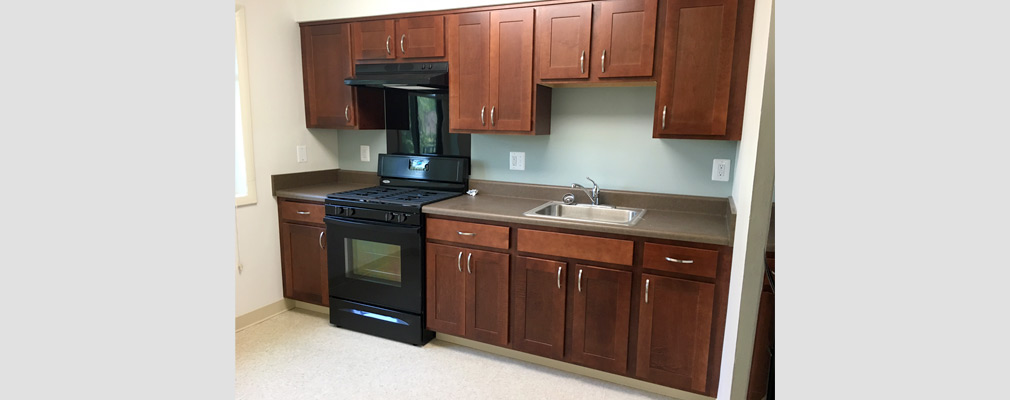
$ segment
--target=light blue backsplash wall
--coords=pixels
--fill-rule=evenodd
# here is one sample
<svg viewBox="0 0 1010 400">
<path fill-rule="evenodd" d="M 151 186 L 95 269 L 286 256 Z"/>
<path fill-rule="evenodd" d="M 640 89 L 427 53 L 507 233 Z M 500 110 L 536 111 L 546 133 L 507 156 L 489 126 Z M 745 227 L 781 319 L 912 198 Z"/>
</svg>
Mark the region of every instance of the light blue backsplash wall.
<svg viewBox="0 0 1010 400">
<path fill-rule="evenodd" d="M 729 197 L 732 191 L 732 182 L 711 181 L 712 159 L 731 159 L 731 177 L 735 162 L 738 142 L 727 141 L 655 139 L 651 138 L 655 87 L 612 87 L 608 88 L 554 88 L 552 94 L 551 134 L 544 136 L 487 135 L 477 134 L 472 136 L 472 179 L 568 186 L 572 183 L 588 184 L 586 176 L 593 178 L 603 190 L 622 190 L 719 197 Z M 376 171 L 376 154 L 385 151 L 384 131 L 340 131 L 338 142 L 338 159 L 341 170 Z M 509 152 L 526 152 L 526 170 L 509 170 Z M 373 154 L 370 162 L 360 162 L 359 145 L 370 145 Z"/>
</svg>

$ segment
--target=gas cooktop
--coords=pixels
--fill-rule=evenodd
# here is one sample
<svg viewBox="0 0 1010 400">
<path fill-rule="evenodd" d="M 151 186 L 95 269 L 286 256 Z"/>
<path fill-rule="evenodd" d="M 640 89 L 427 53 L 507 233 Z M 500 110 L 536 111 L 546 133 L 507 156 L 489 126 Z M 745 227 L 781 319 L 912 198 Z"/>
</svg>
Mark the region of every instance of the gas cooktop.
<svg viewBox="0 0 1010 400">
<path fill-rule="evenodd" d="M 374 204 L 381 204 L 420 208 L 422 205 L 458 196 L 462 194 L 458 192 L 441 191 L 401 187 L 376 186 L 367 188 L 330 194 L 326 197 L 331 200 L 339 200 L 345 202 L 356 202 L 363 206 Z"/>
</svg>

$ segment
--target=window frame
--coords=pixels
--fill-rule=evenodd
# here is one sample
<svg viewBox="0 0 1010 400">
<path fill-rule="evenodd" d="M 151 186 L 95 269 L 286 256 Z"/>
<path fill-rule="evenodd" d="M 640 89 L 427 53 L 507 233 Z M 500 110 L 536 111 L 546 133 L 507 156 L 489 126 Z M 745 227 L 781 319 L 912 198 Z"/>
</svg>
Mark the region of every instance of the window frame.
<svg viewBox="0 0 1010 400">
<path fill-rule="evenodd" d="M 245 14 L 244 7 L 236 5 L 235 14 L 235 48 L 238 67 L 238 79 L 242 120 L 243 152 L 244 154 L 247 192 L 246 196 L 236 196 L 236 207 L 257 204 L 257 197 L 255 167 L 253 144 L 253 136 L 249 82 L 249 70 L 246 39 Z"/>
</svg>

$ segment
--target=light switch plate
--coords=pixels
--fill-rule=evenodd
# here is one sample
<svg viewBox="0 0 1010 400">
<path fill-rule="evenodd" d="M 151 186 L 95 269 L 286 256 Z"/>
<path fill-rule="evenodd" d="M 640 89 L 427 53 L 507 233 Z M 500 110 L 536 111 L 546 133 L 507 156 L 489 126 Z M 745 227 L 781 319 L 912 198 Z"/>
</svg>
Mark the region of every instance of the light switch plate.
<svg viewBox="0 0 1010 400">
<path fill-rule="evenodd" d="M 297 147 L 296 145 L 296 152 L 297 162 L 300 163 L 306 163 L 307 161 L 307 155 L 306 146 L 302 145 L 298 145 Z"/>
<path fill-rule="evenodd" d="M 370 161 L 370 146 L 366 145 L 361 145 L 360 148 L 360 160 L 364 162 L 366 162 Z"/>
<path fill-rule="evenodd" d="M 726 159 L 713 159 L 712 181 L 728 181 L 730 172 L 730 160 Z"/>
<path fill-rule="evenodd" d="M 525 152 L 510 152 L 510 156 L 509 169 L 512 170 L 525 170 Z"/>
</svg>

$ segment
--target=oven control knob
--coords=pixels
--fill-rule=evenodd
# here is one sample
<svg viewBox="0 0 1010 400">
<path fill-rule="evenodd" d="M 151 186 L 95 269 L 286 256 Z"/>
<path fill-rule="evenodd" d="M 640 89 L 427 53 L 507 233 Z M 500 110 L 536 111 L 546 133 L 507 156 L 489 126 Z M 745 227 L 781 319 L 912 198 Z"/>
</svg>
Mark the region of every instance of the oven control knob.
<svg viewBox="0 0 1010 400">
<path fill-rule="evenodd" d="M 396 216 L 396 221 L 399 222 L 405 222 L 407 218 L 407 214 L 399 214 L 397 215 Z"/>
<path fill-rule="evenodd" d="M 344 211 L 345 215 L 350 216 L 354 215 L 355 214 L 355 210 L 352 208 L 345 208 Z"/>
<path fill-rule="evenodd" d="M 394 218 L 396 214 L 395 214 L 391 212 L 387 212 L 385 215 L 385 220 L 388 221 L 392 221 Z"/>
<path fill-rule="evenodd" d="M 335 207 L 335 211 L 337 215 L 343 215 L 345 214 L 345 210 L 344 207 Z"/>
</svg>

